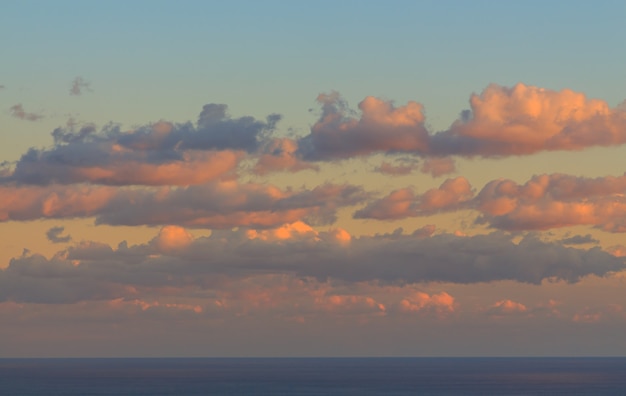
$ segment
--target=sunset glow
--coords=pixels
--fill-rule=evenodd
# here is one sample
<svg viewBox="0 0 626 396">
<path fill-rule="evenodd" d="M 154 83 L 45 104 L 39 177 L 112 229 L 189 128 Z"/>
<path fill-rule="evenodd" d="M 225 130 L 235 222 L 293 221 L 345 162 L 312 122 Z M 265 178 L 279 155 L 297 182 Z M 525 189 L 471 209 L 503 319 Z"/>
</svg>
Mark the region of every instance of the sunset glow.
<svg viewBox="0 0 626 396">
<path fill-rule="evenodd" d="M 69 1 L 42 3 L 11 1 L 0 14 L 0 40 L 3 50 L 0 82 L 0 357 L 51 356 L 365 356 L 626 355 L 626 194 L 626 60 L 624 2 L 582 3 L 405 2 L 323 3 L 287 2 L 148 2 L 85 4 Z"/>
</svg>

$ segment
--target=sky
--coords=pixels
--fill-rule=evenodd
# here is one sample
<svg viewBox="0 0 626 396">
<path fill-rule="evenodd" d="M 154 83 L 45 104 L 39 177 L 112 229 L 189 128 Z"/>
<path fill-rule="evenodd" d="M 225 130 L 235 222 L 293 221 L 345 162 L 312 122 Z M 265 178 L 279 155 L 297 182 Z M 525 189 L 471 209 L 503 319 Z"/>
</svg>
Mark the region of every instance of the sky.
<svg viewBox="0 0 626 396">
<path fill-rule="evenodd" d="M 626 196 L 626 28 L 626 2 L 368 1 L 210 1 L 56 2 L 4 1 L 0 24 L 0 357 L 339 356 L 596 356 L 626 355 Z"/>
</svg>

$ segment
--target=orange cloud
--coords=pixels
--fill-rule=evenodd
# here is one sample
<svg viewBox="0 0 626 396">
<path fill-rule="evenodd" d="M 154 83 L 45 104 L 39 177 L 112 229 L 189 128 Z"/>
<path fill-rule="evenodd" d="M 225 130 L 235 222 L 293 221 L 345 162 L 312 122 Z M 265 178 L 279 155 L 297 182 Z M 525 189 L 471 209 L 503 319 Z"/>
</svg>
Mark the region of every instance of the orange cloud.
<svg viewBox="0 0 626 396">
<path fill-rule="evenodd" d="M 296 140 L 286 138 L 277 138 L 271 140 L 264 146 L 257 162 L 252 171 L 259 175 L 264 175 L 271 172 L 280 171 L 284 171 L 295 172 L 308 169 L 318 171 L 319 167 L 313 164 L 306 162 L 299 158 L 297 153 L 298 147 Z"/>
<path fill-rule="evenodd" d="M 502 315 L 509 315 L 516 314 L 525 313 L 529 310 L 525 305 L 515 301 L 508 299 L 504 299 L 506 300 L 501 300 L 492 305 L 487 312 L 491 315 L 501 316 Z"/>
<path fill-rule="evenodd" d="M 612 232 L 626 232 L 626 201 L 623 195 L 626 191 L 626 176 L 595 178 L 588 178 L 559 174 L 535 176 L 523 185 L 505 179 L 490 181 L 480 192 L 475 199 L 475 207 L 483 214 L 479 220 L 497 228 L 512 230 L 546 229 L 577 225 L 591 225 Z"/>
<path fill-rule="evenodd" d="M 166 252 L 183 249 L 189 246 L 193 240 L 193 236 L 182 227 L 174 226 L 164 226 L 160 231 L 157 237 L 153 241 L 161 252 Z"/>
<path fill-rule="evenodd" d="M 423 292 L 414 292 L 409 296 L 401 300 L 399 305 L 401 310 L 407 312 L 419 312 L 424 311 L 440 315 L 448 314 L 454 312 L 456 307 L 456 303 L 454 297 L 445 292 L 429 295 Z"/>
<path fill-rule="evenodd" d="M 40 218 L 65 218 L 94 216 L 101 210 L 116 196 L 117 190 L 112 187 L 89 186 L 80 185 L 71 187 L 57 186 L 48 187 L 26 186 L 21 187 L 11 186 L 0 186 L 0 221 L 19 220 L 30 220 Z"/>
<path fill-rule="evenodd" d="M 380 220 L 387 220 L 426 215 L 449 210 L 457 210 L 470 201 L 474 194 L 471 186 L 465 177 L 458 177 L 453 179 L 448 179 L 441 184 L 439 188 L 430 189 L 421 195 L 416 195 L 411 189 L 407 188 L 396 190 L 392 192 L 387 196 L 379 200 L 370 203 L 364 208 L 359 210 L 354 213 L 354 218 L 372 218 Z"/>
<path fill-rule="evenodd" d="M 434 135 L 431 148 L 435 151 L 448 154 L 494 156 L 531 154 L 536 152 L 548 150 L 578 150 L 592 146 L 605 146 L 626 143 L 626 112 L 617 109 L 611 109 L 605 101 L 586 98 L 584 94 L 567 89 L 556 91 L 525 85 L 520 83 L 510 88 L 493 84 L 489 86 L 479 95 L 472 95 L 470 100 L 471 112 L 464 113 L 464 117 L 452 125 L 448 131 Z"/>
<path fill-rule="evenodd" d="M 337 208 L 358 203 L 364 200 L 367 195 L 359 188 L 353 186 L 324 184 L 309 190 L 282 190 L 270 185 L 249 183 L 241 184 L 234 180 L 221 180 L 208 184 L 175 188 L 165 187 L 121 188 L 79 185 L 38 187 L 34 186 L 0 186 L 0 221 L 51 218 L 95 217 L 98 224 L 124 225 L 175 225 L 211 228 L 229 228 L 237 226 L 244 226 L 265 228 L 298 221 L 306 218 L 315 219 L 320 223 L 333 223 Z"/>
<path fill-rule="evenodd" d="M 626 143 L 626 112 L 622 105 L 611 109 L 605 101 L 587 98 L 584 94 L 567 89 L 556 91 L 519 83 L 512 87 L 491 84 L 479 94 L 473 94 L 470 98 L 470 110 L 462 112 L 462 116 L 445 131 L 432 133 L 426 129 L 422 106 L 414 101 L 396 109 L 391 102 L 368 96 L 359 104 L 360 118 L 354 117 L 337 93 L 319 95 L 318 100 L 322 106 L 322 115 L 309 134 L 298 141 L 300 154 L 307 160 L 334 160 L 377 153 L 409 153 L 435 159 L 440 156 L 472 156 L 494 157 L 531 154 L 542 151 L 565 150 L 578 150 L 594 146 L 620 145 Z M 425 171 L 435 175 L 453 172 L 450 161 L 426 166 Z"/>
</svg>

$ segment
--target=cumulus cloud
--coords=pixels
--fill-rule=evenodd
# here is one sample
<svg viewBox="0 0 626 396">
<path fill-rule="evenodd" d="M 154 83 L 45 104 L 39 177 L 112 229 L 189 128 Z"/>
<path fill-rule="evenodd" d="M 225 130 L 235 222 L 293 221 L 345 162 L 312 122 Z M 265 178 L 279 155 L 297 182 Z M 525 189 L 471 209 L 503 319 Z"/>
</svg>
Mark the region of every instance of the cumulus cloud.
<svg viewBox="0 0 626 396">
<path fill-rule="evenodd" d="M 479 95 L 473 94 L 470 99 L 471 110 L 462 114 L 461 118 L 446 131 L 433 135 L 430 148 L 433 153 L 479 156 L 525 155 L 547 150 L 578 150 L 592 146 L 604 146 L 622 144 L 626 141 L 626 112 L 610 108 L 607 103 L 601 100 L 586 98 L 584 94 L 567 89 L 557 91 L 521 84 L 509 88 L 493 84 L 489 86 Z"/>
<path fill-rule="evenodd" d="M 365 218 L 383 220 L 389 220 L 428 215 L 439 212 L 465 210 L 475 210 L 480 214 L 475 223 L 485 224 L 493 228 L 512 231 L 545 230 L 555 228 L 579 225 L 590 225 L 608 232 L 626 232 L 626 175 L 592 178 L 561 174 L 546 174 L 534 176 L 522 185 L 510 179 L 498 179 L 489 182 L 476 194 L 474 189 L 464 177 L 446 180 L 440 187 L 429 190 L 421 194 L 417 194 L 410 188 L 404 188 L 393 191 L 383 198 L 373 201 L 354 213 L 354 218 Z M 570 244 L 594 242 L 593 239 L 578 237 L 565 242 Z"/>
<path fill-rule="evenodd" d="M 175 226 L 165 226 L 160 231 L 157 237 L 153 241 L 159 251 L 165 253 L 186 248 L 192 243 L 193 239 L 192 235 L 188 231 L 181 227 Z"/>
<path fill-rule="evenodd" d="M 455 311 L 456 305 L 455 299 L 449 294 L 445 292 L 429 295 L 426 293 L 420 292 L 416 292 L 400 301 L 400 309 L 409 312 L 413 312 L 428 311 L 436 315 L 442 316 L 451 313 Z"/>
<path fill-rule="evenodd" d="M 140 298 L 150 291 L 163 293 L 167 290 L 211 290 L 222 287 L 234 294 L 232 282 L 243 282 L 258 276 L 286 276 L 299 282 L 318 282 L 349 285 L 370 284 L 396 286 L 434 282 L 471 283 L 507 280 L 536 284 L 549 280 L 576 282 L 588 275 L 602 276 L 625 269 L 625 261 L 597 248 L 585 250 L 566 247 L 527 236 L 517 243 L 502 233 L 470 237 L 441 234 L 429 237 L 399 234 L 351 238 L 347 245 L 337 232 L 316 231 L 302 223 L 252 234 L 244 230 L 214 232 L 208 237 L 193 238 L 183 228 L 167 226 L 149 243 L 131 246 L 123 243 L 116 248 L 93 242 L 82 242 L 48 258 L 28 253 L 11 260 L 10 265 L 0 272 L 0 301 L 61 303 L 91 299 Z M 368 309 L 382 313 L 394 307 L 401 311 L 420 311 L 438 313 L 454 312 L 456 300 L 446 292 L 429 295 L 403 292 L 394 303 L 382 301 L 369 292 L 361 295 L 372 299 L 356 297 L 354 292 L 337 290 L 320 294 L 317 290 L 318 303 L 329 309 Z M 242 284 L 241 293 L 249 293 L 255 289 Z M 505 303 L 499 309 L 508 309 Z"/>
<path fill-rule="evenodd" d="M 201 185 L 175 188 L 169 187 L 142 188 L 77 185 L 66 186 L 54 185 L 45 187 L 37 186 L 0 186 L 0 221 L 60 218 L 95 217 L 97 224 L 122 225 L 179 225 L 199 228 L 270 227 L 303 219 L 320 224 L 327 224 L 335 221 L 337 208 L 351 206 L 362 202 L 370 196 L 358 186 L 325 184 L 310 189 L 290 189 L 282 190 L 272 185 L 249 183 L 241 184 L 234 180 L 225 180 Z"/>
<path fill-rule="evenodd" d="M 407 153 L 427 157 L 450 156 L 479 157 L 498 157 L 514 155 L 527 155 L 542 151 L 567 150 L 580 150 L 588 147 L 619 145 L 626 143 L 626 112 L 622 105 L 611 109 L 605 101 L 587 98 L 584 94 L 567 89 L 556 91 L 519 83 L 512 87 L 491 84 L 480 93 L 470 96 L 470 109 L 462 112 L 460 117 L 447 130 L 436 132 L 426 130 L 422 105 L 416 102 L 409 102 L 406 106 L 395 107 L 392 102 L 373 97 L 366 97 L 359 105 L 360 114 L 352 111 L 337 93 L 319 95 L 318 100 L 322 107 L 321 117 L 311 128 L 310 134 L 299 140 L 300 153 L 306 160 L 336 160 L 376 153 Z M 450 162 L 431 166 L 434 172 L 453 172 Z"/>
<path fill-rule="evenodd" d="M 252 171 L 259 175 L 264 175 L 273 172 L 282 171 L 295 172 L 303 170 L 313 170 L 318 171 L 319 167 L 309 162 L 304 161 L 298 156 L 297 152 L 298 146 L 295 140 L 287 138 L 275 138 L 264 143 L 260 150 L 259 157 Z"/>
<path fill-rule="evenodd" d="M 47 149 L 30 149 L 15 165 L 11 174 L 3 177 L 1 181 L 43 185 L 51 183 L 66 184 L 88 182 L 98 184 L 121 185 L 187 185 L 204 183 L 232 171 L 247 152 L 256 152 L 262 139 L 274 129 L 281 116 L 269 115 L 266 123 L 250 117 L 230 118 L 225 105 L 210 104 L 205 105 L 195 126 L 191 123 L 177 124 L 162 121 L 125 132 L 116 125 L 110 124 L 98 131 L 94 125 L 85 125 L 79 128 L 72 124 L 64 128 L 58 128 L 53 131 L 54 147 Z M 311 167 L 294 159 L 288 164 L 267 164 L 268 160 L 261 159 L 266 168 L 281 166 L 291 170 Z M 289 158 L 289 142 L 283 141 L 281 147 Z"/>
<path fill-rule="evenodd" d="M 80 95 L 85 91 L 91 91 L 90 85 L 91 84 L 82 77 L 78 76 L 71 82 L 71 86 L 69 91 L 70 95 L 72 95 L 76 96 Z"/>
<path fill-rule="evenodd" d="M 46 232 L 46 236 L 49 241 L 53 243 L 66 243 L 71 241 L 71 237 L 70 235 L 62 236 L 61 235 L 64 231 L 64 227 L 62 226 L 56 226 L 51 228 Z"/>
<path fill-rule="evenodd" d="M 381 220 L 386 220 L 428 215 L 449 210 L 457 210 L 470 201 L 474 194 L 472 188 L 467 179 L 460 177 L 452 179 L 448 179 L 437 188 L 431 189 L 420 195 L 415 194 L 412 189 L 408 188 L 396 190 L 380 200 L 373 201 L 363 208 L 354 213 L 354 218 L 371 218 Z"/>
<path fill-rule="evenodd" d="M 352 114 L 344 100 L 335 92 L 329 94 L 322 94 L 318 96 L 318 101 L 323 108 L 319 120 L 312 126 L 310 134 L 298 140 L 299 152 L 306 160 L 333 160 L 379 153 L 397 153 L 416 152 L 425 149 L 428 141 L 428 133 L 424 125 L 424 118 L 422 106 L 415 102 L 410 102 L 403 106 L 396 107 L 392 102 L 369 96 L 358 104 L 361 114 L 358 118 Z"/>
<path fill-rule="evenodd" d="M 508 230 L 538 230 L 577 225 L 592 225 L 603 230 L 613 232 L 626 232 L 626 202 L 623 195 L 626 190 L 626 176 L 589 178 L 562 174 L 536 175 L 522 185 L 506 179 L 490 181 L 475 197 L 475 206 L 482 214 L 478 221 L 482 223 L 486 223 L 493 227 Z"/>
<path fill-rule="evenodd" d="M 43 115 L 38 114 L 36 113 L 32 113 L 26 112 L 23 108 L 22 104 L 16 104 L 9 109 L 11 115 L 16 118 L 29 121 L 37 121 L 43 118 Z"/>
</svg>

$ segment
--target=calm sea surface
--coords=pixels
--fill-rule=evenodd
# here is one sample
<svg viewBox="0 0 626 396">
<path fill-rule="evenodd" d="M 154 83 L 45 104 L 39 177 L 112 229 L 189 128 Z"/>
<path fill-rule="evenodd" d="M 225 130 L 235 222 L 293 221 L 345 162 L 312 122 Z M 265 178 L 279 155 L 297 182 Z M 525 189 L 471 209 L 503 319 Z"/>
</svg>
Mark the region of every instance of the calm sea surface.
<svg viewBox="0 0 626 396">
<path fill-rule="evenodd" d="M 210 358 L 176 359 L 0 359 L 0 395 L 14 396 L 25 395 L 216 395 L 462 395 L 626 395 L 626 358 L 274 358 Z"/>
</svg>

